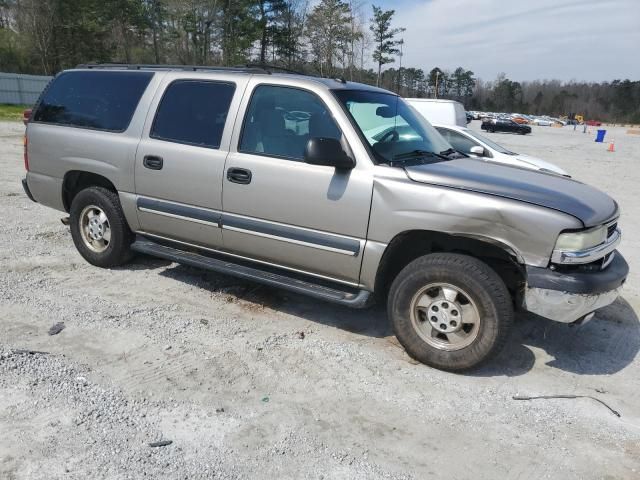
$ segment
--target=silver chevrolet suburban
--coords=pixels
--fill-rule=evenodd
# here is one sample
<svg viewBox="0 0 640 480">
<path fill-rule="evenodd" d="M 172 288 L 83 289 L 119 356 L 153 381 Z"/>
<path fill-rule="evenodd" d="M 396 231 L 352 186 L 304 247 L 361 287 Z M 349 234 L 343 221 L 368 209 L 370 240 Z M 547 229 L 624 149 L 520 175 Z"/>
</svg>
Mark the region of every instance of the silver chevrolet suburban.
<svg viewBox="0 0 640 480">
<path fill-rule="evenodd" d="M 554 174 L 483 162 L 458 153 L 420 116 L 394 93 L 357 83 L 292 74 L 280 74 L 266 68 L 221 68 L 110 64 L 81 66 L 58 74 L 40 97 L 26 129 L 24 159 L 27 172 L 23 185 L 27 195 L 36 202 L 69 213 L 71 235 L 80 254 L 91 264 L 108 268 L 128 262 L 136 252 L 236 276 L 353 307 L 366 307 L 375 298 L 384 300 L 395 334 L 411 356 L 436 368 L 455 371 L 471 368 L 491 358 L 504 346 L 517 309 L 560 322 L 580 323 L 590 319 L 594 311 L 615 301 L 629 268 L 616 248 L 620 241 L 619 207 L 609 196 L 583 183 Z"/>
</svg>

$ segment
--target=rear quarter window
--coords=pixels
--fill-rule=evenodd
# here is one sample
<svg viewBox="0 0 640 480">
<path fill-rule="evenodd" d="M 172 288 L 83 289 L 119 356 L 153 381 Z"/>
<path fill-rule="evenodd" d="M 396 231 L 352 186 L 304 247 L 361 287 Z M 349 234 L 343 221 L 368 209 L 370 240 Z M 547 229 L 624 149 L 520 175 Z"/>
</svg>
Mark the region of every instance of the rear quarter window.
<svg viewBox="0 0 640 480">
<path fill-rule="evenodd" d="M 136 108 L 153 75 L 153 72 L 78 71 L 73 72 L 65 72 L 56 77 L 46 90 L 33 117 L 34 122 L 44 123 L 115 132 L 122 132 L 127 129 Z"/>
</svg>

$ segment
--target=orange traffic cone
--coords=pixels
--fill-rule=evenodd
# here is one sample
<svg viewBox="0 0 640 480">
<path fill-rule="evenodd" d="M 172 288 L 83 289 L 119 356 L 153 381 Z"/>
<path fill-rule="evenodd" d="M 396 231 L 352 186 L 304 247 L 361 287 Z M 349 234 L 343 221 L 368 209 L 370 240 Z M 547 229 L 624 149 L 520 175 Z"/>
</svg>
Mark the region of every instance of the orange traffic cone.
<svg viewBox="0 0 640 480">
<path fill-rule="evenodd" d="M 615 148 L 614 141 L 611 141 L 609 144 L 608 150 L 606 151 L 611 152 L 615 152 Z"/>
</svg>

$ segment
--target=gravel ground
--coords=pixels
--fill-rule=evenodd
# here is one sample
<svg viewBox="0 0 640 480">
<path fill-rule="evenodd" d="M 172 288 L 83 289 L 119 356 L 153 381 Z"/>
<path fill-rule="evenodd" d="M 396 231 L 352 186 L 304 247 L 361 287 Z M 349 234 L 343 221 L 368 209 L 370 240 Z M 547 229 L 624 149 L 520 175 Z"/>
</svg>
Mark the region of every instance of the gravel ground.
<svg viewBox="0 0 640 480">
<path fill-rule="evenodd" d="M 30 202 L 22 192 L 21 123 L 0 123 L 0 440 L 0 479 L 168 478 L 237 478 L 388 479 L 423 478 L 490 479 L 501 478 L 640 479 L 640 367 L 637 356 L 640 345 L 640 232 L 638 199 L 640 139 L 615 128 L 616 154 L 579 131 L 539 127 L 528 137 L 494 133 L 493 138 L 506 146 L 556 162 L 578 178 L 610 192 L 622 205 L 625 237 L 622 249 L 633 269 L 622 299 L 598 313 L 593 321 L 579 329 L 522 316 L 516 324 L 509 347 L 491 365 L 465 375 L 448 374 L 415 363 L 406 356 L 390 332 L 383 310 L 353 311 L 238 280 L 148 258 L 139 258 L 125 268 L 103 270 L 87 265 L 76 252 L 59 213 Z M 621 413 L 620 419 L 591 398 L 515 401 L 512 395 L 576 394 L 596 396 Z M 66 327 L 54 337 L 46 332 L 60 321 Z M 151 447 L 150 442 L 172 440 L 168 446 Z"/>
</svg>

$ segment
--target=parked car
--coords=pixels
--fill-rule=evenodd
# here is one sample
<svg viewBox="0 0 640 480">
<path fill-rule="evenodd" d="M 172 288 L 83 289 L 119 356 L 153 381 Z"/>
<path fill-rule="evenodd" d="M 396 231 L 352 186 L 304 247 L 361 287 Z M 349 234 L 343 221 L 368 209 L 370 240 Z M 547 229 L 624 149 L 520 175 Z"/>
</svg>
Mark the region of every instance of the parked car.
<svg viewBox="0 0 640 480">
<path fill-rule="evenodd" d="M 507 132 L 516 133 L 524 135 L 530 133 L 531 133 L 531 127 L 527 125 L 521 125 L 508 118 L 501 118 L 485 121 L 481 125 L 481 129 L 494 133 L 495 132 Z"/>
<path fill-rule="evenodd" d="M 471 368 L 493 357 L 506 343 L 516 308 L 560 322 L 581 323 L 590 319 L 596 310 L 614 301 L 629 269 L 616 248 L 620 241 L 617 202 L 597 189 L 565 177 L 467 158 L 454 151 L 451 145 L 401 97 L 378 88 L 340 80 L 272 73 L 264 69 L 93 65 L 59 73 L 42 96 L 26 128 L 24 190 L 31 199 L 68 214 L 71 237 L 81 255 L 94 266 L 109 268 L 127 263 L 136 252 L 236 276 L 353 307 L 365 307 L 375 298 L 386 299 L 388 316 L 398 339 L 412 357 L 435 367 L 455 371 Z"/>
<path fill-rule="evenodd" d="M 602 124 L 602 122 L 595 120 L 587 120 L 585 123 L 589 126 L 601 126 Z"/>
<path fill-rule="evenodd" d="M 523 124 L 528 124 L 529 122 L 529 120 L 521 116 L 515 115 L 517 116 L 513 116 L 509 117 L 515 122 L 522 125 Z"/>
<path fill-rule="evenodd" d="M 454 124 L 463 127 L 467 125 L 468 121 L 464 106 L 459 102 L 451 100 L 432 99 L 410 98 L 406 98 L 406 102 L 417 110 L 423 117 L 430 119 L 431 123 Z"/>
<path fill-rule="evenodd" d="M 543 118 L 538 117 L 534 119 L 533 119 L 531 123 L 538 126 L 551 126 L 553 122 L 551 120 Z"/>
<path fill-rule="evenodd" d="M 467 155 L 487 161 L 494 162 L 553 173 L 565 176 L 570 176 L 566 171 L 551 163 L 541 159 L 528 155 L 515 153 L 472 130 L 468 128 L 448 125 L 434 125 L 437 131 L 458 151 Z"/>
</svg>

